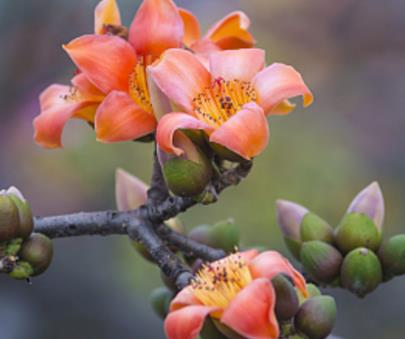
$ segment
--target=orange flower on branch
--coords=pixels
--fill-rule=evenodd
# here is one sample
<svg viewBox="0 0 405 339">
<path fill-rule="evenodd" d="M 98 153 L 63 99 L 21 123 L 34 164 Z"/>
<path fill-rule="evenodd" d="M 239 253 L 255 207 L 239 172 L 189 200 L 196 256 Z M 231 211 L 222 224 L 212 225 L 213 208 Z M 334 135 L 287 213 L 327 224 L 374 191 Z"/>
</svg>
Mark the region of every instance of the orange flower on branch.
<svg viewBox="0 0 405 339">
<path fill-rule="evenodd" d="M 275 313 L 276 295 L 271 282 L 272 278 L 281 273 L 290 277 L 298 289 L 302 292 L 304 296 L 308 296 L 305 280 L 300 273 L 296 271 L 288 261 L 277 252 L 269 251 L 259 254 L 254 250 L 249 252 L 235 253 L 225 258 L 207 265 L 200 270 L 192 284 L 181 291 L 171 303 L 170 312 L 165 321 L 165 331 L 169 339 L 193 339 L 197 337 L 203 326 L 206 317 L 209 316 L 214 320 L 227 327 L 232 331 L 248 339 L 276 339 L 279 335 L 279 328 Z"/>
<path fill-rule="evenodd" d="M 183 154 L 183 150 L 175 146 L 173 140 L 176 130 L 191 129 L 203 130 L 209 137 L 211 143 L 218 144 L 241 156 L 246 159 L 250 159 L 260 153 L 266 147 L 269 137 L 269 132 L 266 115 L 287 114 L 296 106 L 287 99 L 297 96 L 303 96 L 304 106 L 310 105 L 313 100 L 312 93 L 305 84 L 301 76 L 293 67 L 282 64 L 275 63 L 265 68 L 265 52 L 260 49 L 244 49 L 215 52 L 209 55 L 209 70 L 202 64 L 197 56 L 188 51 L 179 49 L 172 49 L 165 52 L 160 60 L 147 69 L 157 85 L 161 90 L 180 110 L 163 116 L 159 123 L 157 131 L 157 141 L 163 150 L 179 156 Z"/>
</svg>

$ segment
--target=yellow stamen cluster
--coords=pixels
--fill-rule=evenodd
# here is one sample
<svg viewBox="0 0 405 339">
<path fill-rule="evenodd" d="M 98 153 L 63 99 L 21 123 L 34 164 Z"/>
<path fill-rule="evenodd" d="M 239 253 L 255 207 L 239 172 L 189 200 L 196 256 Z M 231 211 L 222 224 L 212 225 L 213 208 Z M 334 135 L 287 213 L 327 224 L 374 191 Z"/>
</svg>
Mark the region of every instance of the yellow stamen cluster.
<svg viewBox="0 0 405 339">
<path fill-rule="evenodd" d="M 214 127 L 219 127 L 232 116 L 240 110 L 244 104 L 257 101 L 257 95 L 253 86 L 250 82 L 242 81 L 236 79 L 228 81 L 218 77 L 214 82 L 195 98 L 193 100 L 193 106 L 195 112 L 201 120 Z"/>
<path fill-rule="evenodd" d="M 152 63 L 152 56 L 147 56 L 143 57 L 138 57 L 138 60 L 133 72 L 129 78 L 129 93 L 132 99 L 143 109 L 147 112 L 153 113 L 153 111 L 148 86 L 146 71 L 146 67 Z"/>
<path fill-rule="evenodd" d="M 197 274 L 191 285 L 193 291 L 196 298 L 203 304 L 207 306 L 213 306 L 225 309 L 238 293 L 252 281 L 252 276 L 246 262 L 239 253 L 235 253 L 221 260 L 205 265 Z"/>
</svg>

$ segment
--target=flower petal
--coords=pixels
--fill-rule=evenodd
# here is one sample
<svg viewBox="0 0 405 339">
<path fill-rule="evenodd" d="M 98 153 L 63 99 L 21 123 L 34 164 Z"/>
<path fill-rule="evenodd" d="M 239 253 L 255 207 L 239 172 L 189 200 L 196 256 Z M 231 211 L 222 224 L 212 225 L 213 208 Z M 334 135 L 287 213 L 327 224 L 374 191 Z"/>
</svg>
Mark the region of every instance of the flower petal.
<svg viewBox="0 0 405 339">
<path fill-rule="evenodd" d="M 82 96 L 86 99 L 92 100 L 99 101 L 101 102 L 105 96 L 97 87 L 93 85 L 93 83 L 89 81 L 85 75 L 85 74 L 81 73 L 77 75 L 71 80 L 72 85 L 79 91 L 81 96 Z"/>
<path fill-rule="evenodd" d="M 136 14 L 130 28 L 129 35 L 129 41 L 140 55 L 151 55 L 154 57 L 159 57 L 161 53 L 167 49 L 172 48 L 181 47 L 184 33 L 182 19 L 176 6 L 172 0 L 144 0 Z"/>
<path fill-rule="evenodd" d="M 176 104 L 183 108 L 190 113 L 193 109 L 192 102 L 193 98 L 205 88 L 210 85 L 211 77 L 207 69 L 201 63 L 197 57 L 189 51 L 178 49 L 171 49 L 164 53 L 160 61 L 153 65 L 148 67 L 148 72 L 162 91 Z"/>
<path fill-rule="evenodd" d="M 226 80 L 232 80 L 237 79 L 241 81 L 245 81 L 250 82 L 256 74 L 264 68 L 265 62 L 265 51 L 261 49 L 253 48 L 249 49 L 229 50 L 211 53 L 209 57 L 210 68 L 213 79 L 222 78 Z"/>
<path fill-rule="evenodd" d="M 251 339 L 277 339 L 279 335 L 279 328 L 274 309 L 276 301 L 276 295 L 269 279 L 255 279 L 235 297 L 224 311 L 220 320 L 231 329 L 244 337 Z"/>
<path fill-rule="evenodd" d="M 110 142 L 127 141 L 139 138 L 148 134 L 154 131 L 156 126 L 156 121 L 153 115 L 145 111 L 141 108 L 124 92 L 114 91 L 110 93 L 99 107 L 96 114 L 95 125 L 97 140 L 108 143 Z"/>
<path fill-rule="evenodd" d="M 176 131 L 180 129 L 193 129 L 204 130 L 208 134 L 212 132 L 213 128 L 205 123 L 199 120 L 192 116 L 185 113 L 174 112 L 164 115 L 159 122 L 157 129 L 156 135 L 156 139 L 159 145 L 165 152 L 179 156 L 181 156 L 184 152 L 182 149 L 175 146 L 173 141 L 174 137 Z"/>
<path fill-rule="evenodd" d="M 147 191 L 149 187 L 142 181 L 138 178 L 121 169 L 117 169 L 115 178 L 115 193 L 117 209 L 120 211 L 129 211 L 137 208 L 145 203 L 147 199 Z"/>
<path fill-rule="evenodd" d="M 40 98 L 41 114 L 35 118 L 33 123 L 35 132 L 34 139 L 40 145 L 47 148 L 53 148 L 62 147 L 61 137 L 63 129 L 68 120 L 81 113 L 82 110 L 91 109 L 94 111 L 97 104 L 91 101 L 79 101 L 69 100 L 68 98 L 71 94 L 71 87 L 55 84 L 50 86 L 41 94 Z"/>
<path fill-rule="evenodd" d="M 121 19 L 119 9 L 115 0 L 101 0 L 95 10 L 95 34 L 105 34 L 105 25 L 121 25 Z"/>
<path fill-rule="evenodd" d="M 183 21 L 184 30 L 184 34 L 183 41 L 186 46 L 191 47 L 193 43 L 194 43 L 200 39 L 200 25 L 198 19 L 189 11 L 185 9 L 181 8 L 179 8 L 179 14 L 180 14 Z"/>
<path fill-rule="evenodd" d="M 191 286 L 188 286 L 184 288 L 175 296 L 170 305 L 170 311 L 174 311 L 184 307 L 186 306 L 195 305 L 199 305 L 202 303 L 194 296 L 194 292 L 192 290 Z"/>
<path fill-rule="evenodd" d="M 136 56 L 130 44 L 120 37 L 107 35 L 85 35 L 75 39 L 68 44 L 63 46 L 66 51 L 77 66 L 94 85 L 106 94 L 113 90 L 117 90 L 128 91 L 129 75 L 133 72 L 136 62 Z"/>
<path fill-rule="evenodd" d="M 289 261 L 276 251 L 265 251 L 257 256 L 250 262 L 249 267 L 252 274 L 254 278 L 264 278 L 271 279 L 277 275 L 283 273 L 289 276 L 294 282 L 297 288 L 306 296 L 307 296 L 306 282 L 303 276 L 297 271 L 293 267 L 289 262 Z"/>
<path fill-rule="evenodd" d="M 255 41 L 252 35 L 247 31 L 250 25 L 250 21 L 246 14 L 240 11 L 236 11 L 229 14 L 214 25 L 207 33 L 205 37 L 211 40 L 217 44 L 220 48 L 225 49 L 232 49 L 252 47 L 254 45 Z"/>
<path fill-rule="evenodd" d="M 210 307 L 199 305 L 193 305 L 191 306 L 187 306 L 178 310 L 169 313 L 169 314 L 165 320 L 164 325 L 165 332 L 168 339 L 193 339 L 197 338 L 203 326 L 205 318 L 212 312 L 218 309 L 214 307 Z"/>
<path fill-rule="evenodd" d="M 266 114 L 284 114 L 289 112 L 290 110 L 280 109 L 280 104 L 283 104 L 284 100 L 297 96 L 303 96 L 303 101 L 304 107 L 309 106 L 313 101 L 313 95 L 304 82 L 300 74 L 292 67 L 284 64 L 274 63 L 257 74 L 253 80 L 253 83 L 258 95 L 258 103 L 264 110 Z"/>
<path fill-rule="evenodd" d="M 238 112 L 228 120 L 220 127 L 211 134 L 210 141 L 221 145 L 238 154 L 246 159 L 250 159 L 262 152 L 268 143 L 269 137 L 269 129 L 267 121 L 262 109 L 254 103 L 245 104 L 242 110 Z"/>
</svg>

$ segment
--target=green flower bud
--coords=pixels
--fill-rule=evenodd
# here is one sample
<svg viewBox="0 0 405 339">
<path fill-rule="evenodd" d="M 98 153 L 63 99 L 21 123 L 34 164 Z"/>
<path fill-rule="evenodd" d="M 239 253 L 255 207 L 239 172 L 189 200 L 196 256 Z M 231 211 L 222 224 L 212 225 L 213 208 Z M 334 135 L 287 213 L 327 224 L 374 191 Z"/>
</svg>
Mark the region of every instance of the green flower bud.
<svg viewBox="0 0 405 339">
<path fill-rule="evenodd" d="M 379 251 L 378 255 L 383 267 L 385 277 L 388 279 L 392 277 L 397 275 L 401 275 L 405 274 L 405 234 L 397 235 L 384 242 Z"/>
<path fill-rule="evenodd" d="M 202 339 L 227 339 L 227 337 L 223 334 L 221 332 L 216 326 L 213 321 L 210 317 L 207 317 L 204 323 L 204 325 L 202 329 L 199 334 Z"/>
<path fill-rule="evenodd" d="M 313 213 L 307 213 L 304 217 L 301 223 L 300 232 L 301 241 L 305 242 L 315 240 L 319 240 L 328 243 L 333 244 L 334 240 L 334 235 L 333 228 L 324 220 L 315 214 Z"/>
<path fill-rule="evenodd" d="M 149 299 L 153 310 L 161 319 L 165 319 L 169 311 L 170 303 L 173 297 L 173 292 L 164 287 L 163 287 L 153 290 L 152 292 Z"/>
<path fill-rule="evenodd" d="M 34 271 L 32 267 L 28 262 L 24 261 L 18 261 L 16 265 L 13 270 L 9 273 L 9 276 L 17 280 L 22 280 L 30 278 L 34 273 Z"/>
<path fill-rule="evenodd" d="M 17 233 L 17 236 L 25 239 L 29 237 L 33 230 L 34 226 L 32 211 L 30 206 L 20 192 L 16 189 L 11 188 L 13 189 L 9 189 L 9 196 L 16 206 L 18 210 L 19 220 L 19 225 Z"/>
<path fill-rule="evenodd" d="M 212 166 L 209 160 L 199 147 L 195 145 L 183 134 L 178 132 L 175 136 L 174 142 L 176 146 L 182 149 L 185 153 L 180 157 L 172 156 L 160 150 L 159 153 L 159 158 L 168 187 L 175 195 L 188 197 L 197 196 L 202 193 L 210 181 L 213 173 Z"/>
<path fill-rule="evenodd" d="M 246 338 L 242 336 L 237 333 L 230 328 L 219 321 L 215 319 L 212 318 L 212 320 L 217 329 L 226 337 L 224 338 L 233 339 L 244 339 Z"/>
<path fill-rule="evenodd" d="M 342 255 L 332 246 L 324 242 L 315 240 L 304 243 L 301 248 L 300 257 L 301 262 L 303 265 L 305 270 L 315 281 L 323 283 L 328 283 L 338 276 L 343 259 Z"/>
<path fill-rule="evenodd" d="M 284 240 L 287 247 L 291 254 L 298 260 L 300 260 L 301 242 L 292 238 L 284 237 Z"/>
<path fill-rule="evenodd" d="M 302 292 L 297 288 L 295 287 L 296 292 L 299 300 L 299 305 L 302 305 L 306 300 L 311 298 L 315 296 L 319 296 L 323 294 L 321 292 L 318 288 L 318 287 L 311 283 L 307 283 L 306 286 L 308 292 L 308 296 L 304 296 Z"/>
<path fill-rule="evenodd" d="M 378 285 L 382 282 L 382 268 L 378 258 L 371 250 L 364 248 L 358 248 L 350 252 L 344 259 L 341 269 L 341 278 L 342 286 L 348 289 L 360 297 L 362 297 L 376 289 Z"/>
<path fill-rule="evenodd" d="M 206 225 L 201 225 L 195 228 L 189 233 L 189 237 L 194 240 L 212 247 L 222 249 L 227 252 L 233 252 L 239 244 L 240 235 L 239 234 L 239 230 L 235 224 L 234 224 L 233 220 L 230 219 L 225 221 L 220 222 L 212 226 Z"/>
<path fill-rule="evenodd" d="M 337 315 L 335 300 L 329 296 L 316 296 L 310 299 L 309 299 L 302 304 L 295 318 L 294 323 L 297 330 L 312 339 L 324 339 L 331 333 L 336 320 L 336 313 Z"/>
<path fill-rule="evenodd" d="M 34 275 L 38 275 L 44 272 L 49 266 L 52 260 L 53 256 L 53 243 L 49 238 L 42 234 L 37 233 L 33 233 L 28 240 L 23 243 L 19 254 L 21 258 L 31 264 L 34 270 Z"/>
<path fill-rule="evenodd" d="M 294 287 L 288 279 L 281 274 L 280 274 L 272 279 L 272 284 L 275 290 L 276 296 L 276 302 L 275 311 L 276 315 L 279 320 L 284 321 L 291 319 L 297 312 L 299 307 L 299 300 L 296 291 Z"/>
<path fill-rule="evenodd" d="M 0 195 L 0 242 L 11 240 L 16 237 L 19 227 L 19 221 L 18 208 L 10 197 L 3 191 Z"/>
<path fill-rule="evenodd" d="M 362 213 L 353 212 L 345 215 L 340 224 L 336 230 L 336 242 L 340 250 L 345 254 L 358 247 L 365 247 L 370 249 L 376 251 L 380 245 L 381 241 L 381 233 L 372 220 L 366 215 Z"/>
</svg>

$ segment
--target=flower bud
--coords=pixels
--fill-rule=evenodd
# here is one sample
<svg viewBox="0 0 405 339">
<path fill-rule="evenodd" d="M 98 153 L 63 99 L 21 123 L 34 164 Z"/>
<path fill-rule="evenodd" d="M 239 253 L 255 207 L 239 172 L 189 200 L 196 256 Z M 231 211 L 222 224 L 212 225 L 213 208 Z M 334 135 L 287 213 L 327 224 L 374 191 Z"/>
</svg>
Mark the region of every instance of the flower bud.
<svg viewBox="0 0 405 339">
<path fill-rule="evenodd" d="M 405 234 L 397 235 L 391 238 L 387 241 L 383 243 L 378 253 L 379 258 L 383 267 L 384 274 L 386 279 L 390 279 L 394 276 L 401 275 L 405 274 Z"/>
<path fill-rule="evenodd" d="M 162 319 L 165 319 L 168 313 L 170 305 L 171 300 L 173 297 L 173 292 L 172 292 L 168 289 L 164 287 L 163 287 L 153 290 L 149 298 L 152 308 L 157 315 Z"/>
<path fill-rule="evenodd" d="M 307 296 L 303 295 L 302 291 L 301 291 L 297 288 L 295 288 L 299 301 L 299 305 L 303 304 L 306 300 L 312 298 L 312 297 L 322 295 L 321 291 L 319 290 L 317 286 L 311 283 L 307 283 L 306 286 L 306 287 L 308 294 Z"/>
<path fill-rule="evenodd" d="M 316 281 L 322 283 L 328 283 L 338 276 L 343 259 L 342 255 L 332 245 L 316 240 L 303 243 L 300 254 L 300 260 L 303 265 L 306 272 Z"/>
<path fill-rule="evenodd" d="M 335 323 L 337 311 L 336 308 L 336 304 L 333 298 L 329 296 L 316 296 L 309 299 L 302 304 L 295 318 L 294 322 L 296 329 L 312 339 L 324 339 L 331 333 Z"/>
<path fill-rule="evenodd" d="M 336 230 L 336 235 L 335 237 L 337 245 L 341 251 L 345 254 L 358 247 L 366 247 L 374 251 L 376 251 L 380 245 L 381 241 L 381 233 L 371 219 L 365 214 L 356 212 L 352 212 L 345 215 L 341 222 Z"/>
<path fill-rule="evenodd" d="M 18 261 L 15 266 L 13 270 L 9 273 L 9 276 L 17 280 L 24 280 L 30 278 L 34 273 L 34 271 L 32 267 L 29 262 L 23 261 Z"/>
<path fill-rule="evenodd" d="M 24 197 L 19 190 L 12 186 L 7 192 L 9 197 L 13 201 L 16 206 L 18 210 L 19 220 L 19 225 L 17 233 L 17 236 L 25 239 L 29 237 L 33 230 L 34 226 L 32 211 L 30 206 Z"/>
<path fill-rule="evenodd" d="M 353 200 L 348 208 L 347 213 L 355 212 L 364 214 L 368 216 L 374 223 L 381 233 L 383 225 L 384 217 L 384 198 L 379 185 L 377 182 L 373 182 L 359 193 Z"/>
<path fill-rule="evenodd" d="M 201 331 L 200 332 L 199 337 L 202 339 L 224 339 L 228 338 L 224 336 L 215 324 L 213 320 L 209 317 L 207 317 L 204 323 L 204 325 Z"/>
<path fill-rule="evenodd" d="M 34 271 L 34 275 L 38 275 L 44 272 L 49 266 L 52 260 L 53 256 L 53 243 L 49 238 L 42 234 L 38 233 L 33 233 L 28 240 L 25 241 L 22 245 L 19 255 L 23 260 L 28 262 L 32 267 Z"/>
<path fill-rule="evenodd" d="M 301 241 L 300 232 L 301 223 L 305 215 L 310 212 L 304 207 L 300 205 L 290 201 L 284 200 L 278 200 L 276 203 L 276 208 L 277 220 L 280 228 L 284 236 L 285 243 L 292 254 L 298 259 L 301 245 Z"/>
<path fill-rule="evenodd" d="M 19 228 L 19 220 L 18 209 L 13 201 L 5 191 L 1 191 L 0 194 L 0 242 L 12 240 L 13 238 L 17 237 L 17 233 Z"/>
<path fill-rule="evenodd" d="M 235 248 L 239 246 L 239 242 L 240 236 L 238 227 L 235 225 L 233 220 L 229 219 L 228 220 L 220 222 L 212 226 L 206 225 L 201 225 L 197 227 L 190 231 L 189 236 L 192 239 L 196 241 L 212 247 L 222 249 L 227 252 L 233 252 Z"/>
<path fill-rule="evenodd" d="M 276 300 L 275 311 L 276 315 L 279 320 L 284 321 L 291 319 L 297 312 L 299 307 L 299 300 L 296 291 L 294 287 L 288 279 L 281 274 L 280 274 L 272 279 L 272 284 L 276 293 Z"/>
<path fill-rule="evenodd" d="M 174 144 L 183 150 L 184 154 L 180 157 L 170 155 L 159 149 L 159 158 L 167 184 L 170 190 L 176 195 L 185 197 L 196 196 L 202 193 L 210 181 L 213 173 L 212 166 L 209 160 L 200 149 L 200 148 L 192 143 L 190 139 L 180 132 L 176 132 L 174 139 Z"/>
<path fill-rule="evenodd" d="M 342 286 L 346 288 L 360 297 L 363 297 L 377 288 L 382 281 L 382 270 L 380 262 L 377 256 L 369 249 L 362 247 L 363 248 L 358 248 L 350 252 L 344 259 L 341 269 L 341 278 Z"/>
<path fill-rule="evenodd" d="M 301 241 L 306 242 L 306 241 L 319 240 L 328 243 L 333 244 L 334 240 L 334 232 L 332 227 L 324 220 L 315 214 L 313 213 L 307 213 L 304 217 L 301 223 L 300 228 L 300 233 Z"/>
</svg>

